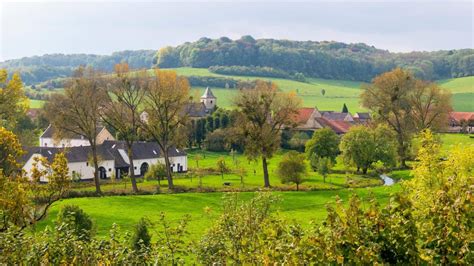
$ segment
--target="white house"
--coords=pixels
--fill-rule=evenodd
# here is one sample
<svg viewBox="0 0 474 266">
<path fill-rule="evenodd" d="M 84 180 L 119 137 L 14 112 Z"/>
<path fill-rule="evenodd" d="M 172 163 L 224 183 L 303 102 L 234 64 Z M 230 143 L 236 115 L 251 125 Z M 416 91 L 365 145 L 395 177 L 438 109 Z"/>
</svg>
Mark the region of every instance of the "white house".
<svg viewBox="0 0 474 266">
<path fill-rule="evenodd" d="M 39 138 L 40 142 L 40 147 L 71 147 L 90 146 L 89 142 L 84 136 L 80 135 L 73 135 L 68 138 L 64 138 L 60 140 L 55 139 L 53 126 L 49 125 L 48 127 Z M 106 128 L 102 126 L 103 127 L 98 127 L 97 131 L 96 140 L 97 144 L 102 144 L 106 140 L 115 140 L 111 134 Z"/>
<path fill-rule="evenodd" d="M 35 147 L 28 149 L 27 154 L 23 157 L 24 163 L 23 170 L 30 176 L 35 156 L 41 156 L 52 162 L 56 153 L 65 152 L 66 156 L 68 160 L 69 174 L 81 180 L 89 180 L 94 178 L 94 168 L 90 162 L 91 152 L 90 146 L 80 146 L 78 147 Z M 127 154 L 125 142 L 121 141 L 114 141 L 104 140 L 102 144 L 97 146 L 97 150 L 99 159 L 99 175 L 101 179 L 107 179 L 115 175 L 116 178 L 120 178 L 124 173 L 128 173 L 130 165 L 130 160 Z M 163 154 L 156 142 L 136 142 L 132 147 L 134 170 L 135 176 L 143 176 L 148 170 L 151 165 L 158 163 L 164 163 L 164 159 Z M 169 151 L 172 172 L 187 172 L 187 156 L 185 152 L 172 147 Z M 47 180 L 40 180 L 46 183 Z"/>
</svg>

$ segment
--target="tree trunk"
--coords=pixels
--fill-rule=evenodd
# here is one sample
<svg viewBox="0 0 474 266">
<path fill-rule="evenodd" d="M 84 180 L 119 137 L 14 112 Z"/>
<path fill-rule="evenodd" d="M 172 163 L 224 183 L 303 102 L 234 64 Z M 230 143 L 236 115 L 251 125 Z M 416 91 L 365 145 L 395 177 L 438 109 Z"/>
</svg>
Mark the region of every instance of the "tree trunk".
<svg viewBox="0 0 474 266">
<path fill-rule="evenodd" d="M 134 172 L 134 167 L 133 158 L 132 147 L 133 143 L 129 143 L 131 144 L 127 144 L 127 146 L 128 156 L 130 161 L 129 174 L 131 181 L 132 187 L 132 191 L 135 193 L 139 192 L 138 191 L 136 180 Z"/>
<path fill-rule="evenodd" d="M 296 190 L 299 191 L 299 183 L 296 183 Z"/>
<path fill-rule="evenodd" d="M 94 168 L 94 180 L 97 194 L 101 194 L 100 182 L 99 178 L 98 161 L 96 147 L 97 146 L 93 145 L 91 147 L 92 151 Z"/>
<path fill-rule="evenodd" d="M 400 166 L 403 168 L 407 168 L 406 161 L 406 149 L 402 134 L 400 133 L 399 132 L 397 137 L 398 145 L 398 154 L 400 158 Z"/>
<path fill-rule="evenodd" d="M 164 151 L 165 162 L 167 177 L 168 183 L 168 187 L 169 189 L 173 189 L 174 185 L 173 186 L 172 174 L 171 167 L 169 159 L 168 151 Z"/>
<path fill-rule="evenodd" d="M 268 172 L 267 159 L 266 157 L 262 156 L 262 162 L 264 177 L 264 187 L 269 188 L 270 186 L 269 176 Z"/>
<path fill-rule="evenodd" d="M 368 169 L 369 168 L 365 167 L 363 169 L 363 174 L 367 174 Z"/>
</svg>

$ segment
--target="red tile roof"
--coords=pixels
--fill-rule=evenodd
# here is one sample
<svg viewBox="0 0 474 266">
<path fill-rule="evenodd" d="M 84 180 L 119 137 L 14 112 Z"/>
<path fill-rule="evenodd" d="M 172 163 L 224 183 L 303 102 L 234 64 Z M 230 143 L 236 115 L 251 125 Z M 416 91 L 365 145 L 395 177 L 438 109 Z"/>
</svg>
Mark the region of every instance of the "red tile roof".
<svg viewBox="0 0 474 266">
<path fill-rule="evenodd" d="M 315 119 L 324 127 L 327 127 L 331 129 L 336 133 L 339 134 L 343 134 L 347 133 L 352 125 L 350 122 L 344 121 L 340 121 L 330 120 L 323 118 L 319 118 Z"/>
<path fill-rule="evenodd" d="M 294 119 L 294 122 L 300 124 L 302 123 L 306 123 L 315 109 L 313 108 L 300 108 Z"/>
<path fill-rule="evenodd" d="M 470 120 L 474 120 L 474 112 L 450 112 L 450 119 L 455 120 L 458 122 L 459 122 L 462 120 L 468 121 Z"/>
</svg>

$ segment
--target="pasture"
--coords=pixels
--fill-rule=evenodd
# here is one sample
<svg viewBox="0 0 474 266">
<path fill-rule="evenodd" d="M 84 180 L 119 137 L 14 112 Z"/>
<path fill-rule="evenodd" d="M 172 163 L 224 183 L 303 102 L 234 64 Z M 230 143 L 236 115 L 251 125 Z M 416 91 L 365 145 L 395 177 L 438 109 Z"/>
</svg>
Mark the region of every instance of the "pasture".
<svg viewBox="0 0 474 266">
<path fill-rule="evenodd" d="M 106 236 L 114 223 L 118 225 L 125 231 L 131 231 L 135 223 L 142 217 L 147 217 L 154 223 L 151 230 L 152 234 L 161 228 L 157 221 L 162 211 L 171 222 L 176 222 L 186 214 L 190 215 L 189 229 L 190 239 L 198 240 L 219 216 L 222 210 L 222 204 L 224 193 L 182 193 L 180 194 L 164 194 L 145 196 L 117 196 L 93 198 L 78 198 L 62 200 L 53 205 L 46 219 L 40 222 L 36 229 L 41 230 L 48 226 L 52 226 L 61 207 L 68 204 L 79 205 L 95 222 L 98 236 Z M 373 195 L 383 205 L 387 203 L 389 195 L 401 189 L 399 185 L 388 187 L 364 188 L 350 190 L 346 189 L 340 190 L 301 192 L 271 192 L 280 197 L 281 201 L 274 208 L 282 217 L 299 222 L 305 227 L 309 227 L 312 220 L 320 222 L 326 218 L 326 204 L 333 204 L 338 195 L 346 204 L 351 193 L 357 193 L 364 201 L 364 206 L 368 206 L 369 195 Z M 249 199 L 255 193 L 251 192 L 243 192 L 238 195 L 242 200 Z"/>
<path fill-rule="evenodd" d="M 204 68 L 173 68 L 179 75 L 192 76 L 227 77 L 245 81 L 257 79 L 270 80 L 277 84 L 285 92 L 294 91 L 303 101 L 303 106 L 308 107 L 312 107 L 316 106 L 321 110 L 332 110 L 337 111 L 341 110 L 344 103 L 346 104 L 350 112 L 368 111 L 360 105 L 359 98 L 362 82 L 335 80 L 312 78 L 307 78 L 307 82 L 302 82 L 286 79 L 262 77 L 236 76 L 224 75 L 213 73 Z M 453 93 L 453 108 L 457 111 L 474 111 L 474 77 L 457 78 L 441 80 L 437 82 L 440 86 L 449 90 Z M 218 99 L 218 106 L 226 108 L 232 108 L 232 98 L 236 95 L 237 91 L 232 89 L 217 88 L 211 87 L 213 91 Z M 205 88 L 192 88 L 202 94 Z M 324 88 L 325 96 L 321 93 Z"/>
<path fill-rule="evenodd" d="M 48 216 L 36 226 L 40 230 L 48 226 L 52 226 L 61 207 L 68 204 L 78 205 L 95 220 L 98 236 L 106 236 L 114 223 L 126 231 L 130 231 L 133 225 L 142 217 L 146 217 L 154 221 L 152 233 L 159 229 L 160 225 L 156 223 L 161 212 L 164 212 L 171 222 L 176 222 L 186 214 L 191 216 L 189 225 L 190 239 L 197 240 L 213 223 L 219 216 L 222 210 L 223 196 L 227 194 L 222 192 L 194 192 L 170 194 L 163 190 L 155 195 L 115 196 L 65 199 L 55 203 L 50 210 Z M 306 191 L 277 191 L 280 190 L 294 190 L 294 185 L 281 184 L 275 172 L 276 167 L 285 151 L 281 151 L 270 160 L 269 166 L 271 182 L 275 189 L 272 193 L 279 196 L 281 200 L 275 207 L 275 211 L 285 218 L 296 221 L 305 227 L 309 227 L 311 221 L 320 222 L 324 220 L 327 214 L 325 206 L 329 204 L 334 204 L 337 195 L 347 204 L 349 196 L 354 193 L 358 194 L 364 202 L 364 206 L 368 206 L 369 195 L 373 195 L 381 205 L 387 204 L 390 195 L 401 190 L 400 183 L 392 186 L 381 186 L 381 179 L 358 176 L 350 172 L 344 173 L 344 167 L 339 161 L 334 168 L 335 172 L 328 177 L 325 184 L 320 175 L 309 170 L 302 187 Z M 220 157 L 224 157 L 228 166 L 232 169 L 238 166 L 246 169 L 247 174 L 244 179 L 244 186 L 240 182 L 240 177 L 232 173 L 226 173 L 223 178 L 219 173 L 208 173 L 201 178 L 203 191 L 218 191 L 223 188 L 230 191 L 234 188 L 254 190 L 260 189 L 263 183 L 261 166 L 260 162 L 250 162 L 241 154 L 222 153 L 194 150 L 189 152 L 188 167 L 192 168 L 209 169 L 216 168 L 216 160 Z M 474 144 L 474 139 L 462 134 L 440 134 L 444 151 L 455 145 L 465 145 Z M 179 187 L 195 188 L 199 186 L 199 178 L 183 174 L 175 176 L 175 184 Z M 103 191 L 111 191 L 130 190 L 130 185 L 128 179 L 123 182 L 102 184 Z M 141 180 L 138 184 L 141 190 L 156 191 L 157 185 L 157 180 Z M 412 178 L 409 170 L 397 170 L 388 174 L 396 179 L 400 180 Z M 255 192 L 240 192 L 239 197 L 243 200 L 249 199 Z M 93 190 L 92 184 L 74 190 Z M 366 187 L 349 187 L 348 180 L 352 180 L 353 184 Z M 223 186 L 223 182 L 230 182 L 231 186 L 227 187 Z M 162 180 L 161 185 L 166 187 L 166 182 Z M 196 157 L 202 158 L 196 162 Z"/>
</svg>

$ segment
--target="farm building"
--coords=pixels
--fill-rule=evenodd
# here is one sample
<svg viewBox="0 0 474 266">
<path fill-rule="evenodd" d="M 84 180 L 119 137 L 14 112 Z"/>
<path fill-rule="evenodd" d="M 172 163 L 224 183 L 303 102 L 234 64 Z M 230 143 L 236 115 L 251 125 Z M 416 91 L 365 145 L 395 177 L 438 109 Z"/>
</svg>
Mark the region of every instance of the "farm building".
<svg viewBox="0 0 474 266">
<path fill-rule="evenodd" d="M 39 156 L 45 158 L 51 162 L 57 153 L 64 152 L 68 161 L 69 173 L 71 176 L 81 180 L 89 180 L 94 178 L 94 166 L 90 163 L 91 151 L 90 146 L 76 146 L 74 147 L 33 147 L 27 149 L 27 153 L 23 158 L 24 164 L 23 169 L 29 176 L 33 167 L 34 158 Z M 123 174 L 128 173 L 130 165 L 130 159 L 128 156 L 125 141 L 105 140 L 97 148 L 99 159 L 99 175 L 101 179 L 107 179 L 112 177 L 112 174 L 116 178 L 121 178 Z M 148 170 L 151 165 L 159 163 L 164 163 L 164 155 L 156 142 L 137 142 L 133 144 L 132 149 L 134 168 L 134 172 L 136 176 L 143 176 Z M 183 151 L 172 147 L 169 151 L 172 172 L 183 172 L 187 171 L 187 154 Z M 40 180 L 46 183 L 47 180 Z"/>
<path fill-rule="evenodd" d="M 58 148 L 71 147 L 90 146 L 89 142 L 84 136 L 76 134 L 70 136 L 66 138 L 56 139 L 54 129 L 50 124 L 48 127 L 39 138 L 40 143 L 40 147 L 56 147 Z M 96 141 L 97 144 L 101 144 L 107 140 L 116 140 L 111 134 L 105 127 L 102 126 L 97 128 Z"/>
</svg>

